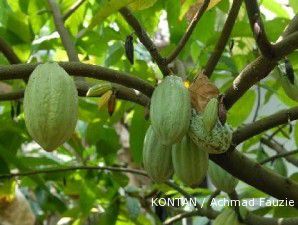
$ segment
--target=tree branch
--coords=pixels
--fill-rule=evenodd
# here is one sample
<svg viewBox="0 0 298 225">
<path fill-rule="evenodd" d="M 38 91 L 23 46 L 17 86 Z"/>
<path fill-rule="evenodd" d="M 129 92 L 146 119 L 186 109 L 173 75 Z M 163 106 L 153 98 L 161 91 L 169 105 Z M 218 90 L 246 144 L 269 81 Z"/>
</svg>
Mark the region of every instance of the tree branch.
<svg viewBox="0 0 298 225">
<path fill-rule="evenodd" d="M 66 21 L 79 7 L 87 0 L 79 0 L 73 4 L 68 11 L 64 14 L 62 19 L 64 20 L 62 21 Z"/>
<path fill-rule="evenodd" d="M 120 9 L 120 12 L 123 17 L 127 22 L 134 30 L 140 41 L 145 47 L 149 52 L 152 58 L 157 64 L 160 70 L 162 71 L 163 75 L 168 75 L 171 73 L 170 72 L 169 68 L 168 68 L 164 58 L 159 53 L 157 48 L 147 33 L 141 25 L 137 19 L 131 12 L 128 8 L 124 7 L 125 8 Z"/>
<path fill-rule="evenodd" d="M 287 156 L 291 156 L 298 153 L 298 150 L 293 150 L 295 151 L 291 151 L 277 154 L 264 160 L 260 162 L 261 165 L 265 164 L 269 162 L 275 161 L 277 159 L 282 158 L 286 158 Z M 294 166 L 298 166 L 298 164 L 296 165 Z M 297 161 L 298 163 L 298 160 Z"/>
<path fill-rule="evenodd" d="M 298 184 L 290 179 L 282 177 L 281 175 L 275 173 L 267 168 L 264 167 L 248 158 L 243 154 L 236 151 L 230 151 L 223 154 L 217 155 L 210 155 L 211 160 L 216 163 L 228 172 L 234 176 L 248 184 L 253 186 L 258 189 L 278 199 L 284 199 L 293 200 L 296 208 L 298 208 Z"/>
<path fill-rule="evenodd" d="M 201 6 L 197 12 L 194 16 L 192 20 L 182 38 L 175 49 L 166 60 L 166 64 L 168 64 L 172 62 L 180 53 L 184 47 L 191 36 L 197 24 L 204 13 L 207 9 L 210 2 L 210 0 L 204 0 L 203 4 Z"/>
<path fill-rule="evenodd" d="M 256 0 L 245 0 L 246 7 L 251 27 L 252 30 L 257 44 L 260 50 L 262 55 L 267 58 L 272 59 L 270 58 L 275 58 L 275 52 L 273 46 L 268 39 L 264 27 L 261 17 L 259 8 Z"/>
<path fill-rule="evenodd" d="M 148 97 L 141 93 L 137 93 L 134 90 L 121 85 L 116 84 L 112 84 L 113 87 L 116 91 L 116 97 L 120 99 L 129 101 L 134 102 L 141 105 L 142 106 L 146 106 L 149 104 L 150 100 Z M 24 95 L 24 90 L 20 90 L 18 91 L 12 92 L 10 93 L 0 94 L 0 101 L 15 100 L 22 99 Z M 88 88 L 79 87 L 78 90 L 79 96 L 85 97 L 88 90 Z M 101 97 L 99 96 L 93 96 L 96 97 Z"/>
<path fill-rule="evenodd" d="M 206 76 L 210 77 L 219 61 L 222 54 L 228 41 L 230 36 L 236 20 L 243 0 L 234 0 L 228 16 L 220 36 L 218 41 L 213 51 L 213 52 L 206 65 L 203 72 Z"/>
<path fill-rule="evenodd" d="M 8 60 L 10 64 L 17 64 L 21 63 L 21 61 L 17 55 L 15 54 L 13 50 L 7 42 L 1 37 L 0 38 L 0 50 L 7 59 Z"/>
<path fill-rule="evenodd" d="M 249 124 L 244 127 L 240 128 L 233 133 L 233 145 L 237 145 L 248 139 L 261 133 L 265 131 L 290 121 L 297 120 L 298 118 L 298 107 L 294 107 L 290 109 L 283 110 L 272 115 Z"/>
<path fill-rule="evenodd" d="M 279 155 L 284 155 L 285 159 L 290 163 L 295 166 L 298 167 L 298 160 L 297 158 L 287 154 L 289 154 L 289 153 L 282 145 L 276 142 L 271 141 L 265 138 L 261 138 L 261 142 L 278 153 L 276 156 L 278 158 Z M 267 162 L 262 161 L 264 162 L 262 163 L 266 163 Z M 272 157 L 273 159 L 275 158 L 273 157 Z M 266 161 L 268 159 L 264 160 Z"/>
<path fill-rule="evenodd" d="M 268 59 L 263 56 L 258 57 L 255 61 L 249 64 L 235 79 L 232 86 L 226 92 L 224 101 L 227 109 L 231 108 L 234 103 L 240 98 L 241 98 L 248 89 L 261 80 L 269 75 L 269 73 L 273 70 L 276 65 L 278 60 L 282 59 L 285 56 L 291 53 L 298 48 L 298 31 L 297 33 L 298 25 L 298 16 L 296 16 L 291 22 L 287 28 L 281 36 L 282 40 L 274 45 L 275 51 L 275 58 Z"/>
<path fill-rule="evenodd" d="M 67 73 L 74 76 L 78 76 L 94 78 L 96 79 L 109 81 L 115 83 L 121 84 L 127 87 L 135 89 L 143 93 L 149 97 L 151 96 L 154 89 L 152 85 L 145 81 L 137 77 L 132 76 L 126 73 L 94 65 L 85 64 L 78 62 L 60 62 L 59 64 L 65 69 Z M 19 64 L 17 65 L 10 65 L 0 66 L 0 80 L 21 79 L 28 78 L 38 64 Z"/>
<path fill-rule="evenodd" d="M 77 52 L 75 48 L 75 46 L 72 41 L 69 33 L 67 29 L 65 28 L 62 14 L 61 13 L 59 6 L 56 1 L 57 0 L 48 0 L 48 3 L 53 14 L 54 20 L 55 25 L 58 32 L 61 38 L 62 43 L 66 50 L 69 60 L 70 61 L 78 62 L 79 60 Z"/>
<path fill-rule="evenodd" d="M 144 171 L 133 169 L 120 167 L 100 166 L 74 166 L 72 167 L 56 168 L 52 168 L 39 170 L 31 171 L 16 173 L 4 174 L 0 175 L 0 180 L 6 179 L 10 179 L 16 177 L 31 176 L 41 174 L 48 174 L 66 172 L 80 170 L 107 170 L 111 171 L 120 172 L 132 173 L 144 176 L 148 177 L 147 176 L 147 175 Z"/>
</svg>

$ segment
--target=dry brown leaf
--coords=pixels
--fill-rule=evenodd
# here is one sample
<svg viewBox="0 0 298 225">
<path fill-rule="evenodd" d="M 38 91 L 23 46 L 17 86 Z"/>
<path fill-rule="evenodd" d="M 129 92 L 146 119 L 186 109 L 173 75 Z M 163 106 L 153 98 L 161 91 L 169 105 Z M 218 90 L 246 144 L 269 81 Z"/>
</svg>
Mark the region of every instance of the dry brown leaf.
<svg viewBox="0 0 298 225">
<path fill-rule="evenodd" d="M 202 112 L 207 104 L 211 98 L 217 97 L 219 95 L 219 91 L 217 87 L 208 79 L 208 77 L 201 73 L 202 74 L 199 74 L 195 81 L 191 84 L 189 88 L 191 99 L 192 106 L 199 112 Z"/>
</svg>

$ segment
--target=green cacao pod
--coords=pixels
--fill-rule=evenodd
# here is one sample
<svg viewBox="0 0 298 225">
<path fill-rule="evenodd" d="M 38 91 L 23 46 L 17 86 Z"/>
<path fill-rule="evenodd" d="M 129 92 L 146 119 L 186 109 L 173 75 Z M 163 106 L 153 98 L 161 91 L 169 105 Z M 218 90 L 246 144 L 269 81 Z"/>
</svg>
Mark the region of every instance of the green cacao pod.
<svg viewBox="0 0 298 225">
<path fill-rule="evenodd" d="M 181 78 L 176 76 L 168 76 L 158 85 L 153 93 L 151 100 L 150 111 L 150 115 L 153 129 L 159 137 L 162 143 L 166 145 L 170 145 L 179 142 L 184 137 L 187 132 L 189 128 L 190 121 L 191 115 L 191 109 L 190 96 L 188 90 L 185 86 Z"/>
<path fill-rule="evenodd" d="M 168 146 L 161 143 L 158 136 L 153 129 L 151 125 L 147 131 L 145 137 L 143 151 L 143 160 L 144 168 L 145 170 L 152 179 L 157 182 L 164 182 L 169 179 L 172 175 L 173 174 L 172 155 L 171 157 L 172 151 L 172 145 Z"/>
<path fill-rule="evenodd" d="M 110 90 L 112 90 L 112 84 L 110 82 L 104 81 L 91 87 L 86 94 L 87 97 L 100 96 L 101 96 Z"/>
<path fill-rule="evenodd" d="M 37 66 L 30 76 L 28 84 L 25 91 L 24 100 L 25 123 L 29 133 L 36 142 L 43 148 L 48 151 L 54 150 L 70 138 L 74 131 L 76 125 L 78 114 L 78 93 L 73 79 L 56 63 L 50 62 L 52 63 L 47 63 Z"/>
<path fill-rule="evenodd" d="M 208 153 L 200 149 L 192 142 L 190 138 L 186 135 L 182 140 L 182 141 L 174 145 L 172 151 L 173 164 L 175 173 L 180 180 L 187 185 L 191 187 L 197 187 L 202 181 L 206 175 L 208 167 L 208 157 L 209 159 Z"/>
<path fill-rule="evenodd" d="M 204 110 L 203 115 L 203 123 L 206 130 L 206 131 L 211 132 L 212 128 L 213 129 L 216 124 L 218 120 L 218 103 L 219 105 L 217 98 L 212 98 L 207 104 Z"/>
<path fill-rule="evenodd" d="M 202 149 L 206 151 L 210 154 L 220 154 L 226 152 L 229 148 L 231 144 L 232 138 L 232 132 L 230 128 L 227 124 L 223 125 L 222 125 L 220 121 L 218 119 L 213 129 L 209 132 L 206 130 L 203 122 L 203 118 L 202 114 L 198 113 L 193 109 L 192 112 L 192 117 L 189 131 L 189 135 L 193 142 L 197 145 L 199 149 Z"/>
<path fill-rule="evenodd" d="M 233 192 L 239 181 L 239 180 L 234 177 L 212 161 L 209 162 L 208 174 L 212 182 L 217 189 L 225 192 L 229 194 L 229 193 Z"/>
<path fill-rule="evenodd" d="M 239 223 L 237 215 L 235 212 L 235 211 L 230 208 L 226 208 L 219 214 L 213 222 L 213 225 L 240 225 L 240 221 Z"/>
</svg>

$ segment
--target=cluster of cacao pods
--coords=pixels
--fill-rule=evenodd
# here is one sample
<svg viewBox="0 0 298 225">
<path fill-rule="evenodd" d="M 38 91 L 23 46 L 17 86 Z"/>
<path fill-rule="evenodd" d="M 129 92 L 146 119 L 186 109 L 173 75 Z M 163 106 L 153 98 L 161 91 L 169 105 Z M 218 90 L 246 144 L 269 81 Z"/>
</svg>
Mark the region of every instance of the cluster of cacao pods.
<svg viewBox="0 0 298 225">
<path fill-rule="evenodd" d="M 28 84 L 25 90 L 24 101 L 24 105 L 25 121 L 27 129 L 32 138 L 44 149 L 48 151 L 52 151 L 61 145 L 71 137 L 75 129 L 78 116 L 78 93 L 74 82 L 64 69 L 54 62 L 49 62 L 44 64 L 38 65 L 32 73 L 29 79 Z"/>
<path fill-rule="evenodd" d="M 153 93 L 151 100 L 150 111 L 151 125 L 148 130 L 145 137 L 143 152 L 143 159 L 144 167 L 150 177 L 157 182 L 163 182 L 169 179 L 174 173 L 182 182 L 191 187 L 197 187 L 202 181 L 207 173 L 209 161 L 209 154 L 219 154 L 227 151 L 230 146 L 232 138 L 232 132 L 228 125 L 222 123 L 219 118 L 219 102 L 216 97 L 208 99 L 202 111 L 197 111 L 192 103 L 194 98 L 189 91 L 180 77 L 172 75 L 166 77 L 156 88 Z M 215 167 L 212 163 L 210 170 L 212 181 L 216 180 L 215 185 L 218 189 L 229 193 L 234 189 L 238 182 L 233 177 L 219 167 Z M 229 179 L 222 178 L 227 176 Z"/>
</svg>

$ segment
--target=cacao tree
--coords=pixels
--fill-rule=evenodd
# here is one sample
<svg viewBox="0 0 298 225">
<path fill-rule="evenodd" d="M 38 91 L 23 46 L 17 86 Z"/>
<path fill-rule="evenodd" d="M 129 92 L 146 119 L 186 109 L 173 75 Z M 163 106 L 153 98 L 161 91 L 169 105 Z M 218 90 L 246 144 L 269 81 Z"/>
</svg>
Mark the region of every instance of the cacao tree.
<svg viewBox="0 0 298 225">
<path fill-rule="evenodd" d="M 79 225 L 166 224 L 293 225 L 298 225 L 298 123 L 298 100 L 298 1 L 291 0 L 75 0 L 0 0 L 0 225 Z"/>
</svg>

